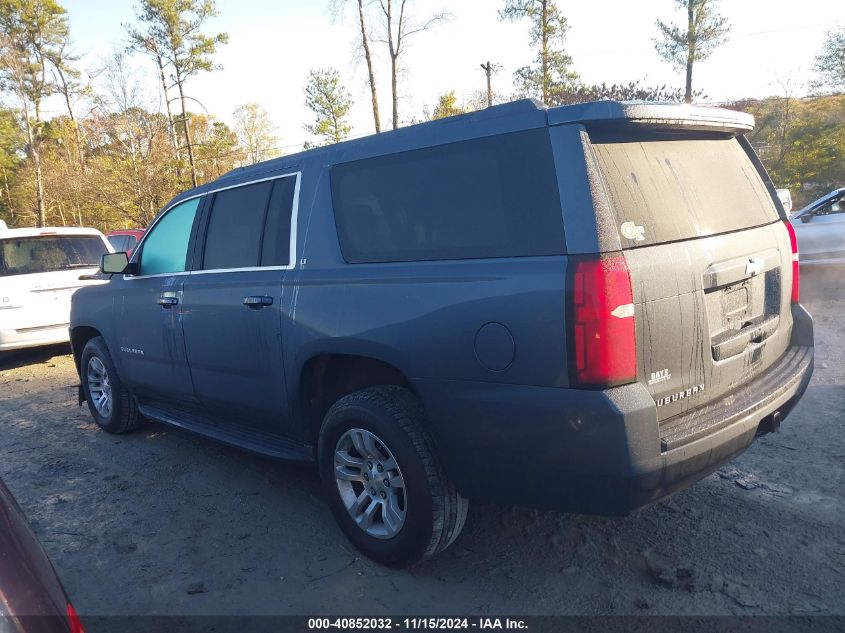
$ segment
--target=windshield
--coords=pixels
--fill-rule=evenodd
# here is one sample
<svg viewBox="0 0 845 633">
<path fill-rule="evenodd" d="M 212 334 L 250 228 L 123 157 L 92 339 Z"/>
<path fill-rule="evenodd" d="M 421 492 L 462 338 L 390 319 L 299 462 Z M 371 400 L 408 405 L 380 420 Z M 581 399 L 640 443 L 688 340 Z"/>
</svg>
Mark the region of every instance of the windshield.
<svg viewBox="0 0 845 633">
<path fill-rule="evenodd" d="M 1 239 L 0 244 L 0 276 L 7 276 L 38 273 L 78 268 L 99 266 L 100 257 L 108 250 L 102 240 L 96 235 L 51 235 Z"/>
<path fill-rule="evenodd" d="M 779 220 L 773 200 L 750 159 L 736 139 L 658 139 L 617 137 L 608 139 L 593 138 L 593 145 L 619 224 L 632 224 L 639 233 L 638 239 L 625 247 L 642 246 L 719 234 L 758 226 Z"/>
</svg>

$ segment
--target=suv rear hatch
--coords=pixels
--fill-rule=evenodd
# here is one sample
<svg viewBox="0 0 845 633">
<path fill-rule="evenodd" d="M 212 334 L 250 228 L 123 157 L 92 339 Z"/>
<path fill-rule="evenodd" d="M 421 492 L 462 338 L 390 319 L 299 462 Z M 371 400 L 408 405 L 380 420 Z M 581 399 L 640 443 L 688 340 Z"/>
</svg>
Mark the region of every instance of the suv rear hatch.
<svg viewBox="0 0 845 633">
<path fill-rule="evenodd" d="M 791 330 L 792 251 L 788 231 L 747 145 L 730 132 L 693 130 L 676 127 L 641 129 L 628 125 L 587 130 L 617 226 L 631 277 L 636 322 L 637 376 L 656 402 L 664 450 L 676 447 L 666 439 L 674 418 L 722 398 L 727 411 L 730 406 L 730 393 L 761 374 L 781 357 L 789 345 Z"/>
</svg>

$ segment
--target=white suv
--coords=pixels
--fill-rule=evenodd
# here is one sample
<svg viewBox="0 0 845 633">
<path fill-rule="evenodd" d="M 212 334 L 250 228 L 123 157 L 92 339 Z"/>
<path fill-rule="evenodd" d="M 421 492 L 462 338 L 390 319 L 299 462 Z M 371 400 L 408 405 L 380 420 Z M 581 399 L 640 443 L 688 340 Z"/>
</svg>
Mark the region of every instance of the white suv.
<svg viewBox="0 0 845 633">
<path fill-rule="evenodd" d="M 114 251 L 102 233 L 93 228 L 29 228 L 9 229 L 0 222 L 0 351 L 65 342 L 69 340 L 68 327 L 72 294 L 81 287 L 105 282 L 100 279 L 88 279 L 98 270 L 101 254 Z"/>
</svg>

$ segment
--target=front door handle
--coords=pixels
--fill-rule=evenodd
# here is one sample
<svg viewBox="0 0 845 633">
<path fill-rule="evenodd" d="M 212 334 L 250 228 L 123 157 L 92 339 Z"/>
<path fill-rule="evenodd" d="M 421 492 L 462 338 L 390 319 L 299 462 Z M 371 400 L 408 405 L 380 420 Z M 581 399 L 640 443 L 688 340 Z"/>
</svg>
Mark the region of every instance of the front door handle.
<svg viewBox="0 0 845 633">
<path fill-rule="evenodd" d="M 170 307 L 178 304 L 179 302 L 177 295 L 174 293 L 167 292 L 161 294 L 157 300 L 158 304 L 166 308 L 170 308 Z"/>
<path fill-rule="evenodd" d="M 259 309 L 263 307 L 273 305 L 273 297 L 269 296 L 248 296 L 243 298 L 243 305 L 253 309 Z"/>
</svg>

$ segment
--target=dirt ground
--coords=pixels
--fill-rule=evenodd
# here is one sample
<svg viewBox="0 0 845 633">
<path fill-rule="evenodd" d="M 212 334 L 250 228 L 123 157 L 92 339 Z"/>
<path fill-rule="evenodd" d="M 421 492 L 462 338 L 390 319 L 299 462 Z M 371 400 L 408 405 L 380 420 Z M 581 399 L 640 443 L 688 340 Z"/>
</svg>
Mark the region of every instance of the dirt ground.
<svg viewBox="0 0 845 633">
<path fill-rule="evenodd" d="M 437 559 L 407 571 L 392 571 L 359 558 L 337 529 L 321 496 L 315 469 L 273 462 L 153 423 L 136 433 L 115 438 L 97 429 L 86 408 L 76 407 L 76 377 L 65 347 L 19 353 L 0 361 L 0 475 L 21 502 L 81 614 L 337 614 L 352 615 L 409 614 L 845 614 L 845 416 L 845 285 L 840 272 L 826 276 L 804 272 L 804 301 L 816 319 L 816 376 L 804 398 L 777 434 L 761 438 L 739 459 L 670 500 L 621 520 L 474 505 L 461 538 Z"/>
</svg>

